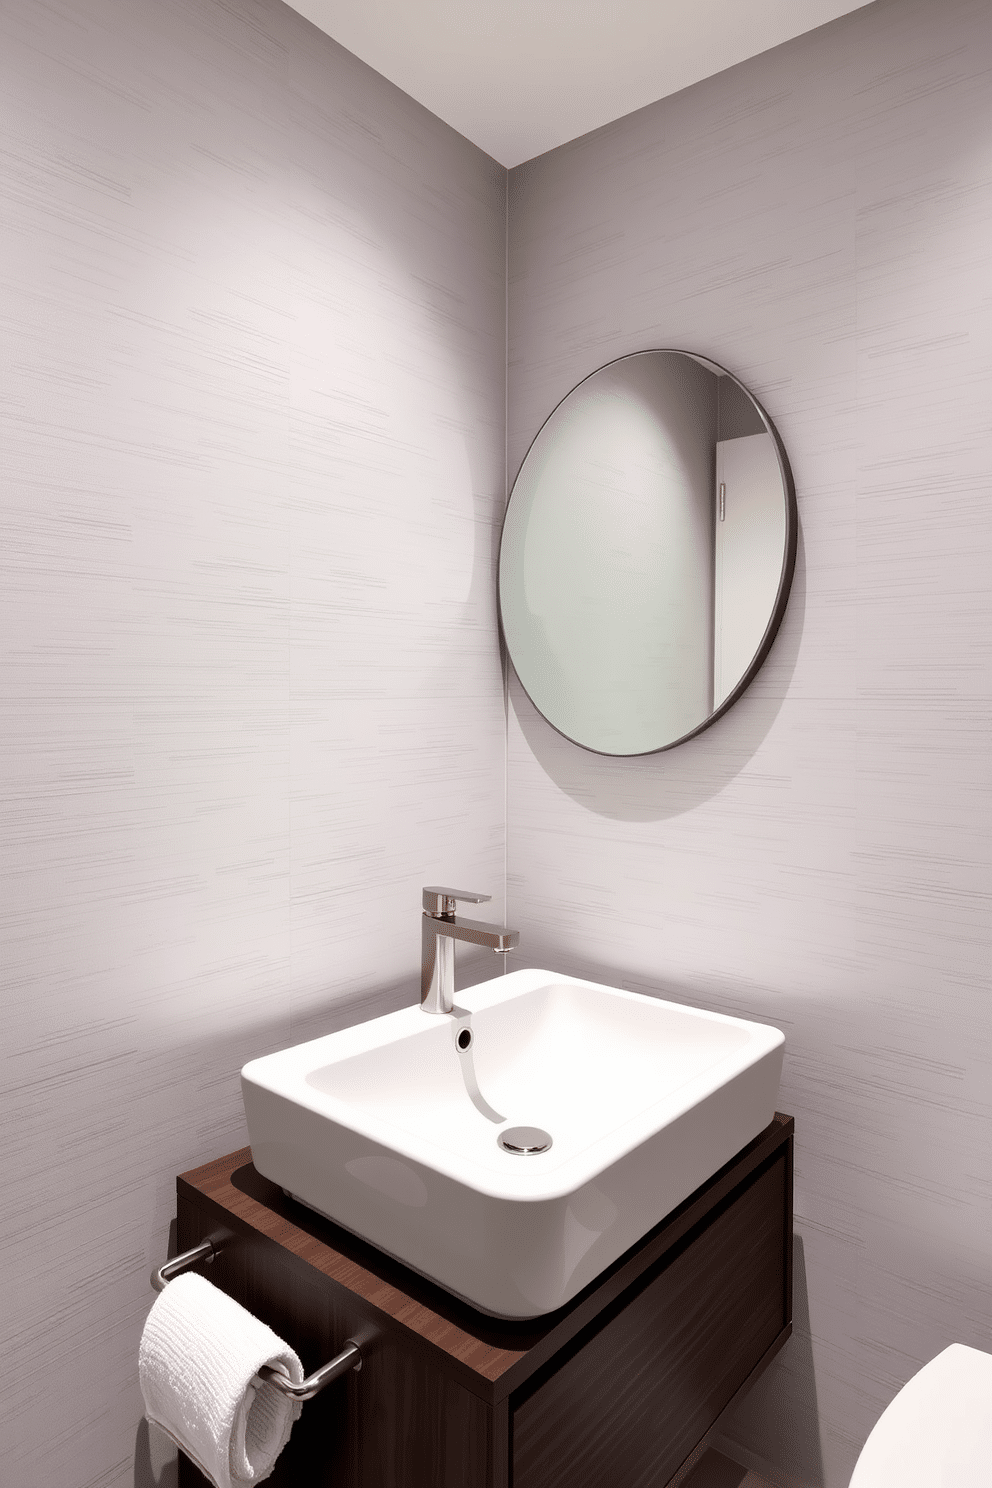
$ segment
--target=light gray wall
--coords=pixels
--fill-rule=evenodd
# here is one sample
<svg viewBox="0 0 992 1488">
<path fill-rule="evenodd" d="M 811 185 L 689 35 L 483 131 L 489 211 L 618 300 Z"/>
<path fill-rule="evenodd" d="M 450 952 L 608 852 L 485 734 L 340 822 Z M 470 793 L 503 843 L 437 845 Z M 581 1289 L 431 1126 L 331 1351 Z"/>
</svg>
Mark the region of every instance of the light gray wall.
<svg viewBox="0 0 992 1488">
<path fill-rule="evenodd" d="M 730 368 L 752 388 L 778 424 L 794 465 L 803 537 L 790 611 L 768 663 L 745 699 L 708 733 L 672 753 L 621 763 L 589 756 L 552 734 L 513 686 L 509 750 L 508 909 L 526 960 L 779 1024 L 789 1039 L 781 1106 L 798 1118 L 797 1217 L 805 1255 L 812 1340 L 800 1330 L 758 1400 L 726 1424 L 729 1441 L 777 1481 L 846 1485 L 855 1456 L 883 1405 L 922 1362 L 954 1339 L 992 1349 L 992 1080 L 990 740 L 992 518 L 989 421 L 992 11 L 985 0 L 884 0 L 511 172 L 509 470 L 513 472 L 549 409 L 581 378 L 609 359 L 650 346 L 689 347 Z"/>
<path fill-rule="evenodd" d="M 246 1058 L 414 995 L 419 884 L 443 871 L 496 891 L 502 867 L 502 722 L 494 637 L 494 542 L 503 482 L 503 173 L 480 153 L 274 0 L 74 0 L 56 10 L 8 0 L 0 11 L 4 680 L 4 1310 L 3 1480 L 14 1488 L 113 1488 L 155 1480 L 139 1428 L 134 1353 L 174 1206 L 174 1172 L 244 1141 L 236 1071 Z M 518 170 L 513 176 L 511 467 L 555 401 L 597 364 L 648 345 L 691 345 L 741 374 L 779 422 L 796 468 L 804 541 L 790 613 L 770 662 L 742 704 L 686 749 L 624 766 L 565 746 L 515 698 L 510 757 L 510 909 L 527 957 L 779 1023 L 790 1039 L 782 1102 L 800 1121 L 797 1193 L 811 1322 L 727 1438 L 783 1481 L 843 1483 L 874 1416 L 919 1363 L 953 1338 L 990 1347 L 989 683 L 988 180 L 992 15 L 973 0 L 886 0 Z"/>
<path fill-rule="evenodd" d="M 70 0 L 55 8 L 21 0 L 0 9 L 0 212 L 4 713 L 2 1249 L 3 1414 L 0 1477 L 7 1488 L 100 1488 L 153 1482 L 136 1381 L 136 1344 L 151 1299 L 147 1271 L 165 1256 L 176 1172 L 245 1143 L 237 1071 L 246 1059 L 418 994 L 420 885 L 442 878 L 494 893 L 502 913 L 504 715 L 495 621 L 494 552 L 504 495 L 504 170 L 276 0 Z"/>
</svg>

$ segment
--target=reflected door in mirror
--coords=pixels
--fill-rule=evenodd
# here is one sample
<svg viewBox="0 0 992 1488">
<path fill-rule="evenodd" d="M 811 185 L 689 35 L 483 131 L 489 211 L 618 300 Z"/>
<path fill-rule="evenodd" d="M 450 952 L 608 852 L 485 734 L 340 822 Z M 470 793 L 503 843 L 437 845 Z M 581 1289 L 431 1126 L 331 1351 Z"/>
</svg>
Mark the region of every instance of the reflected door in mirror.
<svg viewBox="0 0 992 1488">
<path fill-rule="evenodd" d="M 722 706 L 745 674 L 761 644 L 774 607 L 781 576 L 781 557 L 786 545 L 786 508 L 781 496 L 777 451 L 771 434 L 765 432 L 717 442 L 716 451 L 718 499 L 715 543 L 714 608 L 714 705 Z"/>
</svg>

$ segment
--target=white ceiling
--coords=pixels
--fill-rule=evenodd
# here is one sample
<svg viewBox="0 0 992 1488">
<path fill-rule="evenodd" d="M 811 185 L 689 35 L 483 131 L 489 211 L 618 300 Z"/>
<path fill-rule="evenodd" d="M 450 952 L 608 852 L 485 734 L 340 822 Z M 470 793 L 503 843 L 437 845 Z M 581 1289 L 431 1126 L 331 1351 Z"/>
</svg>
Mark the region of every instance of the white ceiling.
<svg viewBox="0 0 992 1488">
<path fill-rule="evenodd" d="M 296 10 L 508 168 L 871 2 L 867 0 L 567 0 L 416 0 L 288 0 Z"/>
</svg>

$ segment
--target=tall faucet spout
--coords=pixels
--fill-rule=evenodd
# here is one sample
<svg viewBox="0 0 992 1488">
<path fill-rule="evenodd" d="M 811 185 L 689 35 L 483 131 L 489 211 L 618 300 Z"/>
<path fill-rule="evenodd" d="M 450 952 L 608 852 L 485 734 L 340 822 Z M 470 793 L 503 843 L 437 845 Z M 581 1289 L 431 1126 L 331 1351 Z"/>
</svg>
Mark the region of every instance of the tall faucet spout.
<svg viewBox="0 0 992 1488">
<path fill-rule="evenodd" d="M 457 899 L 476 903 L 488 902 L 489 896 L 430 886 L 423 891 L 421 1004 L 424 1011 L 431 1013 L 450 1013 L 453 1007 L 454 993 L 454 946 L 457 941 L 484 946 L 504 954 L 519 944 L 519 932 L 499 926 L 456 916 L 454 912 Z"/>
</svg>

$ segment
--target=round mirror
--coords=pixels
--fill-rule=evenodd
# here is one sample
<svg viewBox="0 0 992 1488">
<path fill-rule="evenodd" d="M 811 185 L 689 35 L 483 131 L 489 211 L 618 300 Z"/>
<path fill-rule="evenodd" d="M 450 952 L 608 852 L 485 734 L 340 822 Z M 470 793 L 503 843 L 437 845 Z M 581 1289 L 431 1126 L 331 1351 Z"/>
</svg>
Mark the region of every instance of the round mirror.
<svg viewBox="0 0 992 1488">
<path fill-rule="evenodd" d="M 500 621 L 511 661 L 528 696 L 548 722 L 571 741 L 600 754 L 630 756 L 665 750 L 701 731 L 728 709 L 747 687 L 767 654 L 784 611 L 794 568 L 797 522 L 793 485 L 782 443 L 757 401 L 731 374 L 704 358 L 673 349 L 629 354 L 594 372 L 566 396 L 539 431 L 515 480 L 504 522 L 499 565 Z"/>
</svg>

